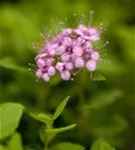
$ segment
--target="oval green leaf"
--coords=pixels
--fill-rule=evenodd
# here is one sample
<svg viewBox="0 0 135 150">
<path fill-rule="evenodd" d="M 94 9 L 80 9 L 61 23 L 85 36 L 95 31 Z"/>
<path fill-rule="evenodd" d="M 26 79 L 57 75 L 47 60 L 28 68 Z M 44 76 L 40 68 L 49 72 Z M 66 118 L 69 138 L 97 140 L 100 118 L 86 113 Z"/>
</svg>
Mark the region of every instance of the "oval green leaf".
<svg viewBox="0 0 135 150">
<path fill-rule="evenodd" d="M 53 148 L 53 150 L 84 150 L 84 147 L 78 144 L 65 142 L 60 143 L 56 144 Z"/>
<path fill-rule="evenodd" d="M 104 140 L 103 139 L 99 139 L 97 140 L 96 140 L 93 144 L 91 148 L 91 150 L 115 150 L 115 148 L 114 148 L 110 145 Z"/>
<path fill-rule="evenodd" d="M 69 130 L 74 129 L 72 128 L 76 127 L 76 124 L 73 124 L 65 127 L 57 128 L 50 129 L 46 129 L 46 132 L 52 132 L 56 134 L 59 133 Z"/>
<path fill-rule="evenodd" d="M 70 97 L 71 96 L 69 96 L 65 98 L 60 104 L 57 108 L 53 116 L 53 120 L 57 119 L 60 115 L 64 109 Z"/>
<path fill-rule="evenodd" d="M 122 91 L 118 90 L 109 90 L 111 91 L 106 91 L 98 93 L 94 96 L 92 97 L 89 103 L 86 107 L 97 109 L 113 103 L 114 101 L 121 97 L 122 97 L 123 94 Z"/>
<path fill-rule="evenodd" d="M 7 148 L 2 145 L 0 145 L 0 150 L 7 150 L 5 149 Z"/>
<path fill-rule="evenodd" d="M 19 150 L 23 150 L 22 144 L 22 140 L 20 134 L 16 132 L 15 132 L 8 143 L 8 150 L 16 150 L 14 149 Z"/>
<path fill-rule="evenodd" d="M 22 105 L 15 103 L 3 103 L 5 104 L 1 104 L 0 107 L 0 140 L 1 140 L 12 134 L 18 126 L 20 120 L 23 112 L 24 107 Z"/>
<path fill-rule="evenodd" d="M 50 126 L 52 124 L 53 120 L 51 115 L 43 113 L 29 112 L 28 114 L 33 118 L 47 125 L 48 126 Z"/>
</svg>

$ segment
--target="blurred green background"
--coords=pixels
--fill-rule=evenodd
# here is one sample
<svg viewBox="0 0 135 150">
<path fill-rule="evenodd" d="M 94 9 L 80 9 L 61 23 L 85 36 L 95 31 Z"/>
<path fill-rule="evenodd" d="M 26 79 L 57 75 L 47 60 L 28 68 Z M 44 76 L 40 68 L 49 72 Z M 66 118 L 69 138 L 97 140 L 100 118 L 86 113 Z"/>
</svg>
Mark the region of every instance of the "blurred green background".
<svg viewBox="0 0 135 150">
<path fill-rule="evenodd" d="M 114 0 L 110 1 L 106 0 L 41 0 L 4 0 L 0 2 L 1 17 L 0 20 L 0 71 L 0 102 L 18 102 L 33 110 L 37 110 L 49 112 L 53 112 L 61 101 L 67 96 L 70 95 L 71 97 L 68 104 L 62 114 L 54 123 L 54 127 L 59 127 L 74 123 L 77 123 L 77 127 L 72 130 L 57 135 L 51 143 L 51 145 L 64 141 L 76 143 L 82 145 L 89 150 L 94 140 L 101 137 L 118 150 L 135 150 L 135 15 L 134 0 Z M 88 72 L 80 72 L 74 81 L 68 82 L 63 82 L 56 77 L 49 83 L 45 83 L 41 81 L 36 82 L 35 71 L 35 66 L 31 66 L 32 72 L 28 71 L 29 69 L 28 63 L 34 64 L 34 58 L 37 53 L 32 46 L 32 42 L 40 42 L 40 33 L 43 32 L 47 35 L 50 30 L 55 34 L 59 29 L 63 27 L 63 21 L 65 27 L 76 27 L 82 20 L 81 18 L 82 14 L 86 15 L 84 22 L 89 21 L 89 16 L 88 14 L 90 10 L 95 10 L 94 18 L 92 23 L 97 26 L 101 23 L 108 24 L 109 22 L 108 30 L 104 32 L 102 37 L 103 41 L 109 40 L 110 44 L 107 48 L 106 56 L 104 56 L 104 61 L 98 65 L 100 76 L 104 76 L 107 80 L 102 80 L 103 77 L 96 77 L 95 73 L 91 79 Z M 24 114 L 17 130 L 21 135 L 24 148 L 32 148 L 37 150 L 41 150 L 43 146 L 38 135 L 40 123 L 25 114 Z M 94 77 L 99 78 L 100 82 L 93 79 Z"/>
</svg>

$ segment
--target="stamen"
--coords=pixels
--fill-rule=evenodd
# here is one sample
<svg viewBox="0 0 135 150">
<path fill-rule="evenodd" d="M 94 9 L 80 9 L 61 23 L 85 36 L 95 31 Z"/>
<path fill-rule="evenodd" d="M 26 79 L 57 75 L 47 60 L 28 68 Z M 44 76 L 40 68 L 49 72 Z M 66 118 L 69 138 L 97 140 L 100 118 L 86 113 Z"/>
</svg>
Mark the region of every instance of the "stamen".
<svg viewBox="0 0 135 150">
<path fill-rule="evenodd" d="M 107 54 L 108 49 L 101 49 L 99 50 L 101 55 L 105 54 L 106 52 Z"/>
<path fill-rule="evenodd" d="M 37 78 L 36 81 L 37 83 L 39 80 L 39 78 Z"/>
<path fill-rule="evenodd" d="M 109 23 L 105 24 L 101 23 L 100 24 L 99 28 L 100 32 L 106 31 L 108 29 Z"/>
<path fill-rule="evenodd" d="M 83 14 L 81 14 L 81 17 L 80 24 L 84 24 L 84 23 L 86 16 Z"/>
<path fill-rule="evenodd" d="M 33 67 L 37 66 L 36 65 L 31 63 L 28 63 L 28 66 Z"/>
<path fill-rule="evenodd" d="M 59 26 L 62 30 L 64 27 L 65 23 L 62 21 L 59 22 Z"/>
<path fill-rule="evenodd" d="M 39 43 L 32 43 L 32 47 L 38 52 L 42 49 L 44 45 Z"/>
<path fill-rule="evenodd" d="M 75 78 L 71 78 L 71 81 L 75 80 L 73 79 Z"/>
<path fill-rule="evenodd" d="M 35 64 L 29 63 L 28 64 L 29 68 L 27 69 L 31 72 L 35 72 L 36 71 L 36 67 Z"/>
<path fill-rule="evenodd" d="M 42 33 L 40 33 L 40 36 L 43 41 L 47 40 L 46 39 L 45 35 Z"/>
<path fill-rule="evenodd" d="M 98 50 L 102 49 L 108 45 L 109 45 L 109 41 L 106 41 L 104 44 L 99 47 L 96 47 L 97 51 Z"/>
<path fill-rule="evenodd" d="M 83 69 L 81 68 L 76 72 L 71 74 L 73 74 L 73 76 L 75 76 Z"/>
<path fill-rule="evenodd" d="M 90 14 L 89 23 L 88 23 L 90 27 L 92 24 L 94 13 L 94 11 L 92 10 L 88 13 Z"/>
<path fill-rule="evenodd" d="M 103 58 L 101 59 L 100 59 L 98 63 L 107 64 L 111 65 L 110 64 L 112 63 L 111 60 L 106 60 Z"/>
<path fill-rule="evenodd" d="M 49 31 L 47 37 L 50 38 L 52 37 L 52 31 Z"/>
</svg>

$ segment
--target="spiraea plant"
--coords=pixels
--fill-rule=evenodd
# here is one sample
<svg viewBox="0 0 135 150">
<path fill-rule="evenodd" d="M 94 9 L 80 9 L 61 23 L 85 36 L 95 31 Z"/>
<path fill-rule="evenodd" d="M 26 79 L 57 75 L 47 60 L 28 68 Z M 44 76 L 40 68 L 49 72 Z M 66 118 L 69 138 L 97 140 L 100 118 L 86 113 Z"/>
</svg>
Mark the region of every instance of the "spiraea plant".
<svg viewBox="0 0 135 150">
<path fill-rule="evenodd" d="M 36 71 L 35 73 L 37 78 L 42 80 L 48 83 L 55 74 L 59 74 L 61 79 L 67 81 L 73 80 L 78 73 L 83 69 L 85 69 L 89 72 L 93 72 L 97 70 L 97 66 L 98 62 L 103 58 L 99 51 L 99 47 L 95 46 L 94 42 L 100 41 L 102 32 L 101 28 L 89 25 L 85 26 L 87 25 L 81 23 L 75 28 L 70 27 L 61 29 L 61 31 L 56 35 L 50 38 L 46 38 L 46 36 L 42 35 L 43 39 L 42 46 L 38 47 L 40 50 L 35 58 L 36 66 Z M 29 116 L 38 121 L 42 124 L 39 130 L 39 136 L 44 145 L 44 150 L 54 149 L 55 150 L 84 150 L 85 148 L 79 144 L 64 142 L 49 146 L 51 142 L 57 134 L 74 128 L 77 124 L 76 123 L 66 126 L 58 128 L 54 127 L 54 122 L 61 114 L 67 103 L 69 99 L 69 96 L 64 99 L 56 109 L 53 114 L 42 112 L 34 112 L 27 109 L 20 104 L 14 103 L 7 103 L 0 105 L 0 110 L 3 115 L 3 121 L 1 127 L 2 133 L 0 136 L 0 140 L 4 139 L 11 135 L 16 129 L 18 125 L 23 112 L 26 112 Z M 92 146 L 91 150 L 114 150 L 107 142 L 102 139 L 98 139 Z M 22 150 L 21 141 L 17 132 L 11 139 L 11 144 L 7 145 L 8 148 L 12 150 L 17 147 L 13 145 L 14 139 L 19 141 L 17 142 L 19 149 L 17 150 Z M 8 115 L 13 115 L 14 117 L 13 122 L 11 118 L 7 123 L 4 117 Z M 8 126 L 12 127 L 9 130 Z M 103 45 L 104 47 L 108 42 Z M 99 149 L 96 148 L 99 147 Z"/>
</svg>

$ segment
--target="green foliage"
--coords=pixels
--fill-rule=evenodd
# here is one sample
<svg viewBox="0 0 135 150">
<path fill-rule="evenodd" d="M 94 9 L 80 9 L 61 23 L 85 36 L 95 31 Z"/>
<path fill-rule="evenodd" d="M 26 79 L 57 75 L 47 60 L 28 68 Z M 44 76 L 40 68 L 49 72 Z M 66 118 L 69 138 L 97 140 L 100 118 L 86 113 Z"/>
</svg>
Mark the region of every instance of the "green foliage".
<svg viewBox="0 0 135 150">
<path fill-rule="evenodd" d="M 93 120 L 92 131 L 92 132 L 95 136 L 108 138 L 108 137 L 112 136 L 111 137 L 115 136 L 119 134 L 125 130 L 127 129 L 128 125 L 127 121 L 121 116 L 119 115 L 114 114 L 116 115 L 110 116 L 111 123 L 106 124 L 102 125 L 102 123 L 97 125 L 93 123 L 95 122 Z"/>
<path fill-rule="evenodd" d="M 134 150 L 135 132 L 135 121 L 134 117 L 135 111 L 135 94 L 134 90 L 135 84 L 134 80 L 135 74 L 134 68 L 135 64 L 134 47 L 135 47 L 134 36 L 135 29 L 134 18 L 134 0 L 122 1 L 115 0 L 111 1 L 103 0 L 104 1 L 91 0 L 55 0 L 51 1 L 40 0 L 36 1 L 18 0 L 4 0 L 0 5 L 1 14 L 0 33 L 0 109 L 0 150 L 8 150 L 9 147 L 14 150 L 19 150 L 19 148 L 25 150 L 43 150 L 44 145 L 46 150 L 54 148 L 66 150 L 66 149 L 89 149 L 90 147 L 94 149 L 113 150 L 113 149 L 124 150 Z M 98 70 L 90 75 L 88 71 L 84 70 L 79 72 L 73 81 L 63 82 L 57 75 L 48 83 L 41 81 L 36 82 L 34 60 L 37 53 L 32 47 L 32 43 L 36 43 L 43 44 L 40 40 L 40 32 L 44 33 L 46 38 L 48 35 L 48 31 L 52 31 L 52 35 L 56 35 L 63 27 L 74 27 L 83 22 L 87 24 L 89 20 L 89 11 L 94 8 L 95 13 L 93 17 L 92 26 L 99 26 L 102 21 L 105 26 L 109 24 L 108 29 L 104 28 L 101 43 L 94 43 L 99 47 L 107 40 L 111 44 L 99 50 L 102 60 L 97 64 Z M 20 103 L 25 105 L 29 110 L 22 115 L 24 108 Z M 27 67 L 30 62 L 32 71 L 30 74 Z M 92 147 L 93 140 L 100 138 Z M 69 99 L 68 94 L 72 98 L 67 106 L 66 105 Z M 75 143 L 85 147 L 79 148 Z M 41 138 L 43 143 L 39 142 Z M 21 144 L 21 136 L 23 142 Z M 18 131 L 14 133 L 15 129 Z M 61 102 L 64 97 L 66 98 Z"/>
<path fill-rule="evenodd" d="M 45 143 L 49 144 L 49 143 L 56 135 L 56 134 L 69 130 L 73 129 L 76 125 L 76 124 L 69 125 L 65 127 L 57 128 L 53 128 L 54 119 L 55 121 L 61 114 L 67 103 L 69 99 L 69 96 L 65 98 L 58 106 L 55 111 L 53 116 L 49 114 L 50 115 L 43 113 L 36 113 L 28 111 L 28 114 L 33 118 L 43 123 L 44 124 L 40 129 L 39 134 L 40 138 L 43 143 L 45 142 Z"/>
<path fill-rule="evenodd" d="M 15 103 L 17 104 L 13 103 L 4 103 L 6 104 L 1 104 L 0 107 L 0 119 L 1 117 L 0 122 L 0 140 L 1 140 L 12 134 L 18 126 L 20 120 L 23 112 L 24 107 L 22 105 Z"/>
<path fill-rule="evenodd" d="M 96 109 L 101 108 L 107 105 L 110 105 L 111 104 L 116 100 L 121 97 L 122 97 L 122 92 L 119 90 L 113 90 L 109 91 L 106 91 L 98 93 L 96 94 L 98 95 L 93 95 L 95 96 L 91 98 L 89 105 L 86 106 L 94 109 Z"/>
<path fill-rule="evenodd" d="M 84 147 L 78 144 L 65 142 L 64 142 L 57 144 L 54 146 L 52 150 L 84 150 Z"/>
<path fill-rule="evenodd" d="M 7 58 L 9 57 L 5 58 L 4 58 L 0 60 L 0 66 L 4 67 L 8 69 L 20 70 L 24 69 L 22 67 L 18 66 L 12 58 Z"/>
<path fill-rule="evenodd" d="M 52 116 L 44 113 L 38 113 L 30 112 L 29 115 L 35 119 L 39 121 L 40 121 L 48 126 L 51 124 L 52 124 L 53 118 L 52 120 Z"/>
<path fill-rule="evenodd" d="M 48 143 L 55 137 L 57 133 L 53 132 L 47 133 L 47 128 L 44 126 L 43 125 L 40 129 L 39 134 L 40 138 L 43 143 Z"/>
<path fill-rule="evenodd" d="M 18 134 L 17 132 L 13 134 L 8 144 L 7 150 L 16 150 L 14 149 L 19 150 L 23 150 L 22 145 L 21 137 L 19 133 Z"/>
<path fill-rule="evenodd" d="M 75 124 L 70 125 L 65 127 L 60 128 L 46 129 L 47 130 L 45 131 L 51 133 L 49 132 L 54 133 L 56 134 L 59 133 L 72 129 L 77 125 Z"/>
<path fill-rule="evenodd" d="M 57 119 L 60 115 L 65 107 L 70 97 L 69 96 L 65 98 L 60 104 L 57 108 L 53 116 L 53 120 Z"/>
<path fill-rule="evenodd" d="M 109 145 L 106 141 L 102 139 L 97 139 L 99 140 L 96 140 L 93 144 L 91 148 L 91 150 L 116 150 L 114 148 Z"/>
<path fill-rule="evenodd" d="M 0 145 L 0 150 L 6 150 L 6 148 L 4 146 Z"/>
</svg>

